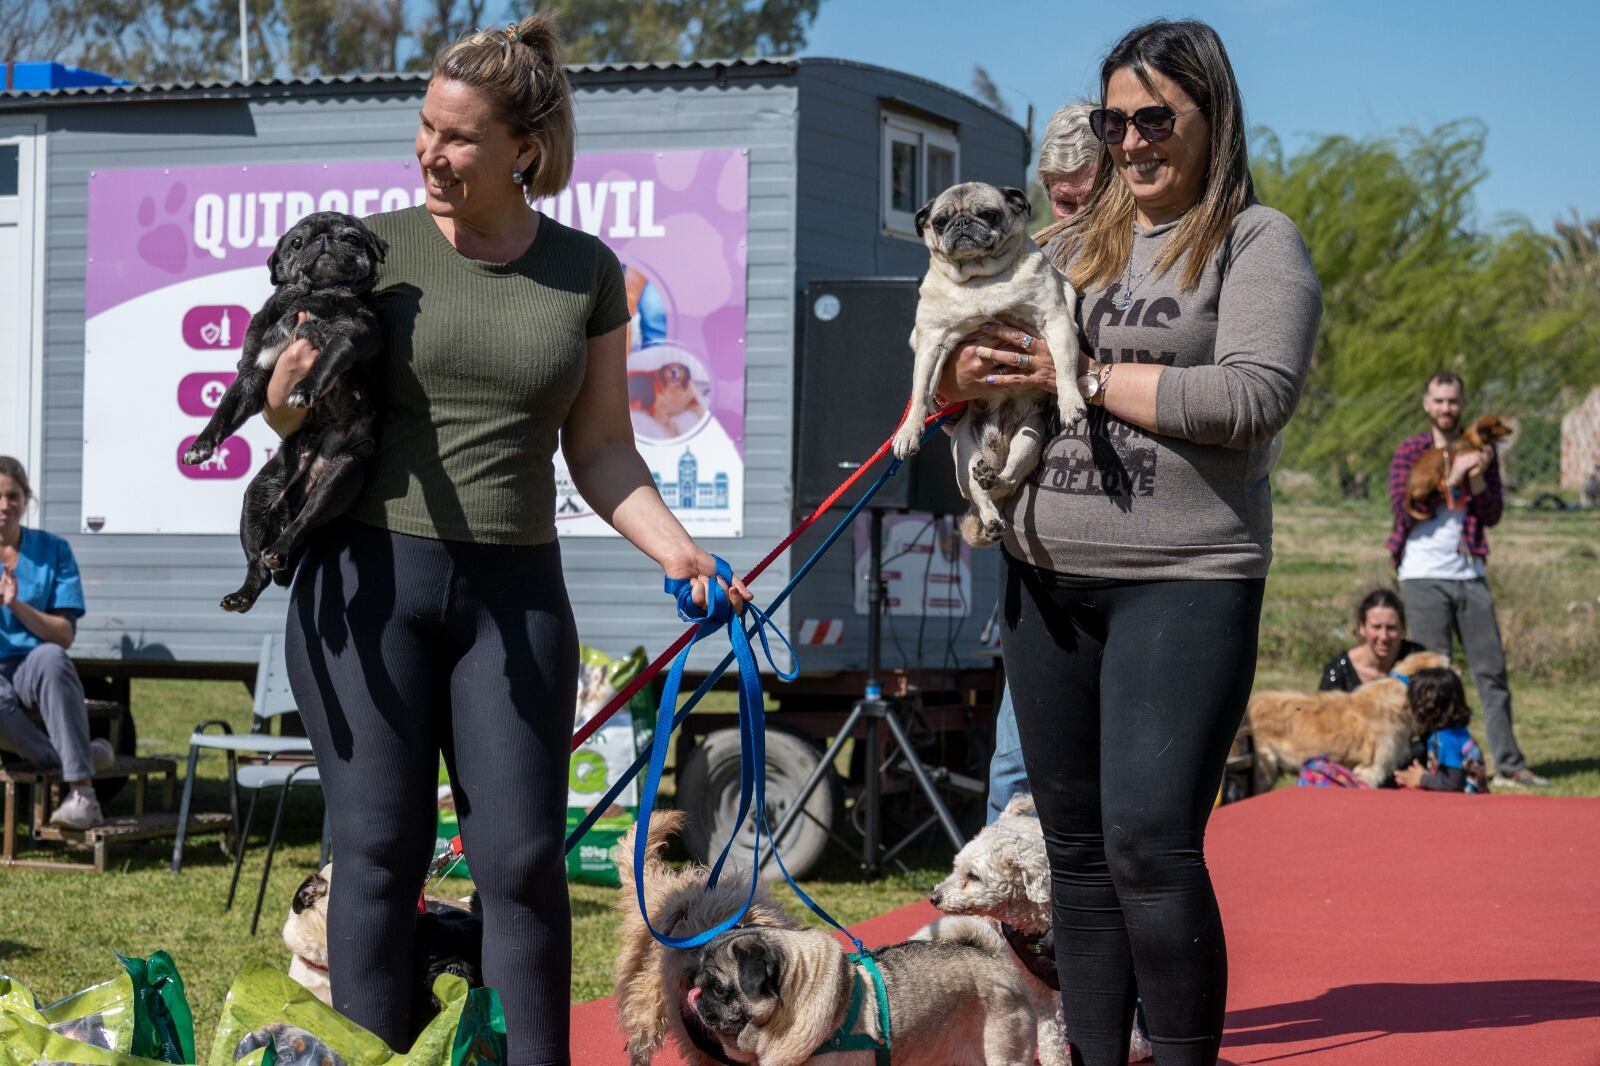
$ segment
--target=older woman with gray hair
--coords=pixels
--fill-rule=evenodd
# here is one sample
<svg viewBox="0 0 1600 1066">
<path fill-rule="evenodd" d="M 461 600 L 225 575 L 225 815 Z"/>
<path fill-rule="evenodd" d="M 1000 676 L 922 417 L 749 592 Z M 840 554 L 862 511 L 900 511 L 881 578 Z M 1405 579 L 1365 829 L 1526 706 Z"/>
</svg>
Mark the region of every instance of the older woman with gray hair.
<svg viewBox="0 0 1600 1066">
<path fill-rule="evenodd" d="M 1053 217 L 1058 221 L 1068 219 L 1084 205 L 1093 186 L 1102 149 L 1090 127 L 1089 116 L 1094 107 L 1086 103 L 1074 103 L 1062 107 L 1053 114 L 1047 124 L 1039 153 L 1037 170 L 1038 180 L 1049 195 Z"/>
</svg>

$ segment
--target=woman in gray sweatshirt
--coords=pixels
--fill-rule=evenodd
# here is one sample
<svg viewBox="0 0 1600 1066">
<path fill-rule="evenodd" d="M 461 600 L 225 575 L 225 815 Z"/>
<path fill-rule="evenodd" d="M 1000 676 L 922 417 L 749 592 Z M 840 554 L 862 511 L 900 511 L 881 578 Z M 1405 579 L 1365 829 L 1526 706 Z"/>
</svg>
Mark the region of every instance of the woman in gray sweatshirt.
<svg viewBox="0 0 1600 1066">
<path fill-rule="evenodd" d="M 1295 224 L 1253 198 L 1240 94 L 1222 42 L 1203 22 L 1158 20 L 1131 30 L 1104 60 L 1093 128 L 1106 150 L 1084 211 L 1040 236 L 1078 291 L 1087 421 L 1053 438 L 1033 476 L 1012 499 L 1002 606 L 1005 656 L 1025 761 L 1051 860 L 1057 952 L 1074 1061 L 1094 1066 L 1125 1062 L 1136 989 L 1162 1066 L 1215 1063 L 1222 1035 L 1227 981 L 1225 937 L 1202 851 L 1204 829 L 1252 684 L 1263 589 L 1271 555 L 1270 468 L 1307 374 L 1321 309 L 1320 287 Z M 952 401 L 1023 383 L 1053 387 L 1051 352 L 1035 331 L 995 324 L 952 359 L 940 391 Z"/>
</svg>

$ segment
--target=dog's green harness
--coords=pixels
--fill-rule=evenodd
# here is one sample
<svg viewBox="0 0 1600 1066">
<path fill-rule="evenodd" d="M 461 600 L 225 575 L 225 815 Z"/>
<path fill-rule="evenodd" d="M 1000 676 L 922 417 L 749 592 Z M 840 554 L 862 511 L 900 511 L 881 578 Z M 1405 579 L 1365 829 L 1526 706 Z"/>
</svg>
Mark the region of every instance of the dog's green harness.
<svg viewBox="0 0 1600 1066">
<path fill-rule="evenodd" d="M 874 1052 L 876 1066 L 890 1066 L 891 1039 L 889 1005 L 881 973 L 871 952 L 861 951 L 847 956 L 852 965 L 852 995 L 846 1018 L 834 1034 L 817 1049 L 816 1055 L 847 1051 L 870 1050 Z M 863 981 L 859 972 L 854 968 L 858 965 L 866 968 L 872 982 L 877 1005 L 878 1022 L 883 1036 L 882 1043 L 874 1040 L 868 1032 L 852 1033 L 861 1011 L 863 995 Z"/>
</svg>

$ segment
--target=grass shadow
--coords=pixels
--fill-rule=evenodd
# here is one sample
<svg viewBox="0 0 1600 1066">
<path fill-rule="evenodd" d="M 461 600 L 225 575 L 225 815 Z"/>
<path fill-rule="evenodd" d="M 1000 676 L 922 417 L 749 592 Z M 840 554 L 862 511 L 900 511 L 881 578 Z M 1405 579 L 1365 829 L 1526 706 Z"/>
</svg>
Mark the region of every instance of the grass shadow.
<svg viewBox="0 0 1600 1066">
<path fill-rule="evenodd" d="M 1600 758 L 1578 758 L 1572 759 L 1540 760 L 1535 764 L 1540 773 L 1553 779 L 1575 775 L 1600 772 Z"/>
</svg>

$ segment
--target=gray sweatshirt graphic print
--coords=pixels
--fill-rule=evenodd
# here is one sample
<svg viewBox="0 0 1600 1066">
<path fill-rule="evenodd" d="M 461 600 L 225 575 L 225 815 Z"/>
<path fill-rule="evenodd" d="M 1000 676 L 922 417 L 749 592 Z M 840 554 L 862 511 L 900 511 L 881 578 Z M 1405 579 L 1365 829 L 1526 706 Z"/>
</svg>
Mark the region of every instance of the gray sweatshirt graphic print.
<svg viewBox="0 0 1600 1066">
<path fill-rule="evenodd" d="M 1277 435 L 1296 408 L 1309 367 L 1321 309 L 1320 287 L 1296 226 L 1282 213 L 1258 204 L 1242 211 L 1194 290 L 1181 289 L 1181 264 L 1160 275 L 1151 266 L 1175 223 L 1135 232 L 1131 265 L 1107 287 L 1079 294 L 1080 340 L 1098 361 L 1164 365 L 1157 393 L 1157 432 L 1149 433 L 1094 407 L 1080 428 L 1052 439 L 1033 475 L 1012 500 L 1006 550 L 1026 562 L 1062 573 L 1133 580 L 1255 578 L 1265 576 L 1271 559 L 1271 497 L 1268 477 L 1278 449 Z M 1112 371 L 1109 395 L 1115 396 L 1117 377 Z"/>
</svg>

